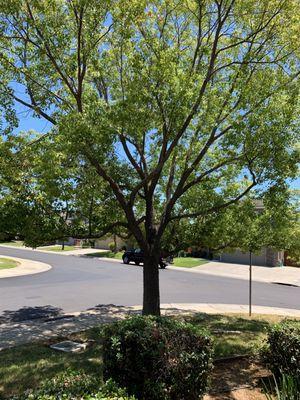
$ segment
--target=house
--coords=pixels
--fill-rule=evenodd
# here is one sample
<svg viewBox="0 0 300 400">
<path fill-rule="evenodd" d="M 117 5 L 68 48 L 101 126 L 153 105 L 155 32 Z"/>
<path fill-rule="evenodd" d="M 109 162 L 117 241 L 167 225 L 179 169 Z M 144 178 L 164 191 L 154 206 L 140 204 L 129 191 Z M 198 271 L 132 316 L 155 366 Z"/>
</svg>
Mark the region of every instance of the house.
<svg viewBox="0 0 300 400">
<path fill-rule="evenodd" d="M 271 267 L 282 266 L 284 265 L 284 251 L 279 251 L 269 248 L 263 248 L 258 254 L 252 253 L 252 265 Z M 221 254 L 219 259 L 221 262 L 228 263 L 246 264 L 249 265 L 250 256 L 250 252 L 243 252 L 237 249 L 233 253 L 225 252 Z"/>
<path fill-rule="evenodd" d="M 82 247 L 91 246 L 97 249 L 102 249 L 109 250 L 110 248 L 109 244 L 114 243 L 114 237 L 112 236 L 106 236 L 106 237 L 95 239 L 87 240 L 89 239 L 79 239 L 71 237 L 67 238 L 64 242 L 65 245 L 69 245 L 77 247 Z M 119 249 L 125 245 L 124 241 L 116 235 L 116 245 L 118 249 Z M 62 244 L 62 243 L 61 239 L 56 242 L 58 244 Z"/>
<path fill-rule="evenodd" d="M 271 267 L 282 266 L 284 265 L 284 251 L 265 247 L 260 252 L 256 253 L 252 253 L 252 265 Z M 230 263 L 245 264 L 249 265 L 250 257 L 250 252 L 243 252 L 237 248 L 234 252 L 223 252 L 220 256 L 219 261 L 226 263 Z M 264 208 L 263 202 L 260 200 L 255 200 L 255 209 L 258 214 L 263 212 Z"/>
</svg>

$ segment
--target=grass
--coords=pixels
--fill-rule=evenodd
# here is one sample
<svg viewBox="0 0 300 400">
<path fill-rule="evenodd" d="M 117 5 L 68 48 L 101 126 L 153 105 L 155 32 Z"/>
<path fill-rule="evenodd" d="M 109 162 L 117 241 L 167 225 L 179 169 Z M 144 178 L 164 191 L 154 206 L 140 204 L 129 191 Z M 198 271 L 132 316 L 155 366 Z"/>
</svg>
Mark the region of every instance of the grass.
<svg viewBox="0 0 300 400">
<path fill-rule="evenodd" d="M 54 245 L 52 246 L 45 246 L 39 247 L 37 248 L 41 250 L 54 251 L 69 251 L 76 250 L 77 248 L 77 247 L 69 245 L 65 245 L 64 248 L 64 250 L 62 250 L 62 246 L 60 245 Z"/>
<path fill-rule="evenodd" d="M 18 262 L 11 259 L 4 258 L 0 258 L 0 270 L 4 269 L 8 269 L 17 267 L 19 263 Z"/>
<path fill-rule="evenodd" d="M 8 242 L 0 242 L 1 245 L 6 245 L 10 246 L 21 247 L 23 246 L 23 242 L 21 241 L 10 241 Z"/>
<path fill-rule="evenodd" d="M 123 252 L 119 252 L 115 253 L 110 251 L 101 251 L 103 252 L 98 252 L 86 254 L 87 257 L 92 257 L 107 258 L 122 259 Z"/>
<path fill-rule="evenodd" d="M 206 260 L 201 258 L 187 257 L 177 257 L 173 259 L 175 260 L 174 261 L 173 265 L 175 266 L 187 268 L 191 268 L 208 263 L 209 261 Z"/>
<path fill-rule="evenodd" d="M 98 376 L 102 374 L 102 368 L 101 349 L 100 344 L 95 344 L 83 353 L 65 353 L 53 350 L 49 348 L 49 343 L 44 344 L 34 344 L 19 346 L 15 348 L 0 351 L 0 398 L 5 397 L 10 397 L 14 395 L 22 394 L 25 390 L 41 386 L 42 382 L 53 377 L 59 373 L 64 372 L 69 368 L 77 371 L 81 370 L 90 375 Z M 99 329 L 93 328 L 86 333 L 80 335 L 83 339 L 87 338 L 92 339 L 94 338 L 99 340 Z"/>
<path fill-rule="evenodd" d="M 244 314 L 208 314 L 200 313 L 195 316 L 186 318 L 194 325 L 200 328 L 205 327 L 211 332 L 214 339 L 215 357 L 218 358 L 227 357 L 235 355 L 243 355 L 250 354 L 255 355 L 264 342 L 267 334 L 267 328 L 273 324 L 281 321 L 284 317 L 273 315 L 257 315 L 249 317 Z"/>
<path fill-rule="evenodd" d="M 70 335 L 69 339 L 82 341 L 90 339 L 95 341 L 84 353 L 71 354 L 59 352 L 49 348 L 49 342 L 19 346 L 15 348 L 0 351 L 0 398 L 20 394 L 27 389 L 40 386 L 42 382 L 69 368 L 77 371 L 81 370 L 92 376 L 101 376 L 102 372 L 101 345 L 101 328 L 93 328 L 83 332 Z M 201 313 L 194 316 L 181 317 L 200 329 L 206 328 L 211 331 L 215 345 L 215 358 L 244 354 L 255 354 L 265 339 L 267 327 L 274 323 L 280 322 L 283 318 L 278 316 L 262 315 L 256 315 L 251 318 L 241 314 L 210 315 Z M 239 331 L 239 334 L 227 333 L 225 331 Z"/>
<path fill-rule="evenodd" d="M 180 257 L 178 258 L 174 258 L 174 263 L 172 264 L 179 267 L 183 267 L 190 268 L 204 264 L 208 262 L 209 261 L 200 258 L 184 257 Z M 102 252 L 98 252 L 87 254 L 86 255 L 86 256 L 91 257 L 107 258 L 122 259 L 122 255 L 125 253 L 121 252 L 114 253 L 110 251 L 104 251 Z"/>
</svg>

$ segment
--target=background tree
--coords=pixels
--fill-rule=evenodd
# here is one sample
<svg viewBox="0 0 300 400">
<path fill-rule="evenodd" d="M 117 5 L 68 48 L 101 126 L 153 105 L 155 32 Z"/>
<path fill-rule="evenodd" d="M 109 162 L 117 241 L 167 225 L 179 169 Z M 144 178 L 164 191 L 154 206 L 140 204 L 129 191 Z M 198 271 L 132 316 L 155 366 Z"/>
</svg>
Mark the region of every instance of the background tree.
<svg viewBox="0 0 300 400">
<path fill-rule="evenodd" d="M 292 148 L 297 139 L 299 55 L 298 36 L 300 20 L 298 2 L 294 0 L 176 0 L 131 1 L 95 0 L 40 0 L 1 0 L 0 15 L 0 61 L 2 112 L 6 122 L 3 126 L 6 142 L 11 140 L 11 130 L 16 124 L 16 103 L 20 104 L 54 125 L 47 136 L 51 142 L 60 144 L 65 154 L 71 154 L 75 168 L 82 164 L 95 172 L 113 195 L 122 217 L 109 227 L 122 226 L 129 230 L 145 253 L 143 313 L 160 314 L 158 258 L 164 233 L 170 223 L 218 212 L 237 202 L 256 188 L 261 194 L 272 186 L 281 187 L 286 178 L 295 176 L 297 157 Z M 41 137 L 35 137 L 32 144 L 41 143 Z"/>
<path fill-rule="evenodd" d="M 88 169 L 83 163 L 75 164 L 72 155 L 63 152 L 60 144 L 54 143 L 45 138 L 42 143 L 38 143 L 34 146 L 26 146 L 25 134 L 22 143 L 22 151 L 18 150 L 19 145 L 15 140 L 14 149 L 18 152 L 11 154 L 5 160 L 5 166 L 0 167 L 1 174 L 0 197 L 0 231 L 3 238 L 17 236 L 24 240 L 26 245 L 34 247 L 46 244 L 58 239 L 63 242 L 70 236 L 80 238 L 97 238 L 109 232 L 124 233 L 120 228 L 113 230 L 114 220 L 119 222 L 122 216 L 118 213 L 119 209 L 114 207 L 115 199 L 99 179 L 93 170 Z"/>
<path fill-rule="evenodd" d="M 263 201 L 249 196 L 237 204 L 228 207 L 215 214 L 210 214 L 196 218 L 193 220 L 183 220 L 175 225 L 170 224 L 165 234 L 163 242 L 163 246 L 171 251 L 176 252 L 192 247 L 196 250 L 206 250 L 210 254 L 217 255 L 223 251 L 233 251 L 240 249 L 246 252 L 251 251 L 256 252 L 260 252 L 263 247 L 273 248 L 277 250 L 287 250 L 293 248 L 295 253 L 300 249 L 300 243 L 296 244 L 296 240 L 299 223 L 299 211 L 291 193 L 288 189 L 279 191 L 275 188 L 271 188 L 264 196 Z"/>
</svg>

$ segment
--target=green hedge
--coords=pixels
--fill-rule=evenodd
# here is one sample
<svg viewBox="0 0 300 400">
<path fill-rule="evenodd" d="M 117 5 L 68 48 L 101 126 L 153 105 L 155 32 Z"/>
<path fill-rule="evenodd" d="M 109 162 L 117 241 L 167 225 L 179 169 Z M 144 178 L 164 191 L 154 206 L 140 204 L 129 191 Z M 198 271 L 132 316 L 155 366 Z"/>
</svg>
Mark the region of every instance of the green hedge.
<svg viewBox="0 0 300 400">
<path fill-rule="evenodd" d="M 267 344 L 262 351 L 262 357 L 266 365 L 269 367 L 276 377 L 280 377 L 281 374 L 285 374 L 292 377 L 295 377 L 298 381 L 300 390 L 300 321 L 289 321 L 273 326 L 268 333 Z"/>
<path fill-rule="evenodd" d="M 200 399 L 206 391 L 208 380 L 212 365 L 212 342 L 210 338 L 205 332 L 201 332 L 191 325 L 168 318 L 148 317 L 136 316 L 108 326 L 104 328 L 103 351 L 104 379 L 112 378 L 120 387 L 125 387 L 130 394 L 134 395 L 139 399 L 150 400 L 189 400 Z"/>
</svg>

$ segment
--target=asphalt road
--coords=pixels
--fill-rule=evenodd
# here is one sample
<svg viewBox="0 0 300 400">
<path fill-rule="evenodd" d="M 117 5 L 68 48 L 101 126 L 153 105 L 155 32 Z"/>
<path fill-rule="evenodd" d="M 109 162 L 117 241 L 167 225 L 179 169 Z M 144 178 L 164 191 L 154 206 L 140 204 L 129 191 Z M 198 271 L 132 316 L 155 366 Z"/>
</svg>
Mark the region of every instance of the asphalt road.
<svg viewBox="0 0 300 400">
<path fill-rule="evenodd" d="M 82 311 L 100 304 L 133 305 L 142 304 L 142 268 L 134 265 L 127 265 L 102 260 L 76 256 L 67 256 L 0 247 L 0 254 L 41 261 L 52 265 L 52 269 L 47 272 L 34 275 L 0 279 L 0 321 L 3 316 L 11 316 L 17 320 L 25 319 L 24 314 L 33 316 L 39 313 L 54 314 L 62 312 L 69 312 Z M 170 270 L 160 270 L 161 294 L 161 303 L 210 303 L 233 304 L 248 304 L 248 281 L 235 279 Z M 253 305 L 270 306 L 284 308 L 300 309 L 300 288 L 289 287 L 266 283 L 253 282 Z"/>
</svg>

